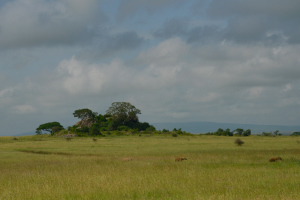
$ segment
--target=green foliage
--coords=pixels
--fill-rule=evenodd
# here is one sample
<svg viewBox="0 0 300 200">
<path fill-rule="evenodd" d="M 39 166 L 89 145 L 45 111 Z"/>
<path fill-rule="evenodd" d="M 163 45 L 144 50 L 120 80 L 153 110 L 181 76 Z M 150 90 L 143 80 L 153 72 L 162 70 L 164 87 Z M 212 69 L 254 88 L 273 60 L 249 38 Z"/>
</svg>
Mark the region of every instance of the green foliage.
<svg viewBox="0 0 300 200">
<path fill-rule="evenodd" d="M 116 129 L 119 131 L 128 131 L 129 129 L 129 127 L 125 126 L 120 126 Z"/>
<path fill-rule="evenodd" d="M 250 136 L 251 134 L 251 130 L 249 129 L 248 128 L 245 132 L 243 129 L 239 128 L 233 131 L 233 132 L 228 128 L 225 130 L 224 130 L 221 128 L 220 128 L 215 132 L 209 132 L 204 135 L 208 135 L 225 136 L 231 136 L 235 135 L 239 136 Z M 235 134 L 234 133 L 235 131 Z"/>
<path fill-rule="evenodd" d="M 272 136 L 272 133 L 270 132 L 262 132 L 262 134 L 260 135 L 265 136 Z"/>
<path fill-rule="evenodd" d="M 138 122 L 138 118 L 137 114 L 141 114 L 141 111 L 134 106 L 132 105 L 128 102 L 114 102 L 109 108 L 106 112 L 106 114 L 111 116 L 113 121 L 112 125 L 111 123 L 111 128 L 115 130 L 118 126 L 122 126 L 123 125 L 128 126 L 128 124 Z"/>
<path fill-rule="evenodd" d="M 89 109 L 86 108 L 84 109 L 75 110 L 73 114 L 75 118 L 76 117 L 80 118 L 83 123 L 75 125 L 68 127 L 68 132 L 75 133 L 79 136 L 102 135 L 101 131 L 102 132 L 111 131 L 119 130 L 117 131 L 122 131 L 122 134 L 116 132 L 112 135 L 123 135 L 125 131 L 132 134 L 136 134 L 139 131 L 144 131 L 148 133 L 151 133 L 155 131 L 155 127 L 146 122 L 139 122 L 137 115 L 142 112 L 134 106 L 127 102 L 114 102 L 107 111 L 105 115 L 99 114 L 99 116 L 97 112 L 93 112 Z M 55 127 L 53 132 L 59 131 L 61 128 Z M 37 130 L 37 134 L 41 134 L 40 130 Z"/>
<path fill-rule="evenodd" d="M 64 130 L 64 128 L 59 126 L 54 126 L 52 129 L 52 134 L 53 134 L 62 130 Z"/>
<path fill-rule="evenodd" d="M 241 134 L 244 136 L 250 136 L 251 135 L 251 131 L 252 130 L 248 129 Z"/>
<path fill-rule="evenodd" d="M 135 122 L 137 123 L 132 123 L 128 125 L 130 128 L 137 129 L 140 131 L 144 131 L 148 129 L 149 128 L 153 130 L 154 127 L 152 126 L 153 128 L 151 128 L 150 124 L 146 122 L 141 122 L 143 123 L 139 122 Z"/>
<path fill-rule="evenodd" d="M 206 135 L 210 135 L 223 136 L 233 136 L 233 131 L 232 133 L 228 127 L 226 130 L 224 130 L 221 128 L 220 128 L 215 132 L 210 132 L 206 133 Z"/>
<path fill-rule="evenodd" d="M 43 124 L 42 124 L 36 129 L 36 133 L 41 134 L 41 132 L 42 130 L 47 131 L 51 133 L 51 136 L 54 132 L 52 131 L 56 131 L 59 130 L 57 131 L 64 129 L 62 125 L 58 122 L 51 122 Z M 55 130 L 52 129 L 55 127 Z"/>
<path fill-rule="evenodd" d="M 90 134 L 93 135 L 98 136 L 102 135 L 99 128 L 100 128 L 98 124 L 94 124 L 94 126 L 93 124 L 89 130 Z"/>
<path fill-rule="evenodd" d="M 82 127 L 77 129 L 77 132 L 84 133 L 89 133 L 89 128 L 86 126 L 82 126 Z"/>
<path fill-rule="evenodd" d="M 233 132 L 236 132 L 235 135 L 242 136 L 242 135 L 244 131 L 243 129 L 239 128 L 238 128 Z"/>
<path fill-rule="evenodd" d="M 147 126 L 146 131 L 152 132 L 156 131 L 155 127 L 152 125 L 148 127 Z"/>
<path fill-rule="evenodd" d="M 243 129 L 239 128 L 234 131 L 235 133 L 236 131 L 235 135 L 242 136 L 250 136 L 251 134 L 251 130 L 249 129 L 248 128 L 245 132 Z"/>
<path fill-rule="evenodd" d="M 99 113 L 93 112 L 89 109 L 86 108 L 84 109 L 75 110 L 73 114 L 75 118 L 76 117 L 82 119 L 80 120 L 85 120 L 90 118 L 91 119 L 95 119 L 98 114 Z"/>
<path fill-rule="evenodd" d="M 300 132 L 293 132 L 295 133 L 291 134 L 291 136 L 300 136 Z"/>
<path fill-rule="evenodd" d="M 162 133 L 169 133 L 169 130 L 165 129 L 164 130 L 163 128 Z"/>
</svg>

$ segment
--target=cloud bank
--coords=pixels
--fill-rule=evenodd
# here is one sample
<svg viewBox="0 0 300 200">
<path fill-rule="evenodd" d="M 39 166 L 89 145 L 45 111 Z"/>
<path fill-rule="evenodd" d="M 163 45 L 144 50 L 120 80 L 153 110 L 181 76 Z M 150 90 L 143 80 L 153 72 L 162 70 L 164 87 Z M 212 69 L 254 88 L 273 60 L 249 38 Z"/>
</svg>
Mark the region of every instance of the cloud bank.
<svg viewBox="0 0 300 200">
<path fill-rule="evenodd" d="M 11 135 L 35 130 L 40 124 L 52 121 L 59 121 L 66 127 L 78 121 L 72 115 L 75 109 L 89 108 L 96 112 L 104 114 L 113 101 L 129 101 L 142 111 L 140 121 L 155 122 L 171 122 L 204 121 L 261 124 L 288 125 L 298 125 L 300 103 L 299 78 L 300 71 L 299 42 L 300 4 L 293 0 L 286 1 L 283 6 L 280 1 L 249 1 L 243 2 L 235 0 L 191 1 L 119 1 L 113 2 L 105 0 L 72 1 L 68 0 L 59 1 L 13 0 L 0 4 L 0 107 L 1 111 L 0 118 L 1 135 Z"/>
</svg>

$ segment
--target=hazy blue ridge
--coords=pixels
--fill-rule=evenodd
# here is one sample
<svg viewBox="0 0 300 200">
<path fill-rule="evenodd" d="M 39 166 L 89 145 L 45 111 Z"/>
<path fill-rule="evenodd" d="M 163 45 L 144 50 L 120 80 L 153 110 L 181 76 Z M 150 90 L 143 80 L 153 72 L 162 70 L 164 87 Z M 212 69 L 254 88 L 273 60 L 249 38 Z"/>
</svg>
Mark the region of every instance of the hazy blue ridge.
<svg viewBox="0 0 300 200">
<path fill-rule="evenodd" d="M 300 131 L 300 126 L 295 126 L 273 125 L 267 125 L 245 124 L 226 123 L 206 122 L 185 122 L 171 123 L 165 122 L 167 123 L 152 123 L 152 124 L 157 130 L 161 130 L 166 129 L 171 131 L 175 128 L 177 129 L 181 128 L 183 132 L 184 131 L 196 134 L 202 133 L 213 132 L 218 131 L 216 130 L 220 128 L 225 129 L 229 128 L 232 131 L 238 128 L 241 128 L 245 130 L 250 129 L 252 132 L 252 134 L 259 134 L 263 132 L 273 132 L 279 129 L 279 133 L 284 134 L 290 134 L 297 131 Z"/>
</svg>

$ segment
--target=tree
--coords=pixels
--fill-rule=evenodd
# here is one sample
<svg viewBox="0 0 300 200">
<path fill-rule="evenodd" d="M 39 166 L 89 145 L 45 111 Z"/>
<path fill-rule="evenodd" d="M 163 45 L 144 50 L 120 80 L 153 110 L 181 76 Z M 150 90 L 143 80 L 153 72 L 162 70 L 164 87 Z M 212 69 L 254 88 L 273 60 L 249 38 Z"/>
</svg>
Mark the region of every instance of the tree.
<svg viewBox="0 0 300 200">
<path fill-rule="evenodd" d="M 238 128 L 235 130 L 236 134 L 237 135 L 242 136 L 242 135 L 244 131 L 243 129 L 239 128 Z"/>
<path fill-rule="evenodd" d="M 221 136 L 223 134 L 224 130 L 222 128 L 218 128 L 218 129 L 215 133 L 215 135 Z"/>
<path fill-rule="evenodd" d="M 54 126 L 52 129 L 52 134 L 53 134 L 60 131 L 64 129 L 63 127 L 59 126 Z"/>
<path fill-rule="evenodd" d="M 97 117 L 98 113 L 97 112 L 93 112 L 89 109 L 86 108 L 84 109 L 75 110 L 73 114 L 75 118 L 76 117 L 79 118 L 83 121 L 87 119 L 89 119 L 93 120 Z"/>
<path fill-rule="evenodd" d="M 274 131 L 274 135 L 276 135 L 277 136 L 279 132 L 279 130 L 275 130 L 277 131 Z"/>
<path fill-rule="evenodd" d="M 224 135 L 227 136 L 233 136 L 233 134 L 228 127 L 224 132 Z"/>
<path fill-rule="evenodd" d="M 47 131 L 51 133 L 52 135 L 56 130 L 60 129 L 61 131 L 63 128 L 63 126 L 58 122 L 51 122 L 43 124 L 42 124 L 36 129 L 36 133 L 39 134 L 41 134 L 41 130 Z"/>
<path fill-rule="evenodd" d="M 113 123 L 114 128 L 117 128 L 117 126 L 130 124 L 139 122 L 137 114 L 141 114 L 141 111 L 134 106 L 132 105 L 128 102 L 113 102 L 112 104 L 106 112 L 106 114 L 111 116 L 114 123 Z"/>
<path fill-rule="evenodd" d="M 251 135 L 251 131 L 252 130 L 248 129 L 247 130 L 243 132 L 243 136 L 250 136 Z"/>
</svg>

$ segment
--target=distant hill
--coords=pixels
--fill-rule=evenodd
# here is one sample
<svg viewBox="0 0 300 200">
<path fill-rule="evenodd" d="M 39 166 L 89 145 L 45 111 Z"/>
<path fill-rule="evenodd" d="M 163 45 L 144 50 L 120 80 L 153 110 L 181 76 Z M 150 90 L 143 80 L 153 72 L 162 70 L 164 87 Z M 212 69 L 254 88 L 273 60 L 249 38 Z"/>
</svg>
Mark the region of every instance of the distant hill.
<svg viewBox="0 0 300 200">
<path fill-rule="evenodd" d="M 18 134 L 12 135 L 13 136 L 25 136 L 32 135 L 36 135 L 35 131 L 29 131 L 31 132 L 26 132 Z"/>
<path fill-rule="evenodd" d="M 267 125 L 245 124 L 226 123 L 206 122 L 179 122 L 177 123 L 152 123 L 152 124 L 157 130 L 161 130 L 166 129 L 171 131 L 175 128 L 177 129 L 181 128 L 183 132 L 184 131 L 196 134 L 202 133 L 213 132 L 217 131 L 218 128 L 226 129 L 228 128 L 232 131 L 238 128 L 241 128 L 245 130 L 250 129 L 252 132 L 252 134 L 260 134 L 263 132 L 273 132 L 279 129 L 279 133 L 286 135 L 288 135 L 294 132 L 299 131 L 300 131 L 300 126 L 295 126 L 273 125 Z"/>
</svg>

